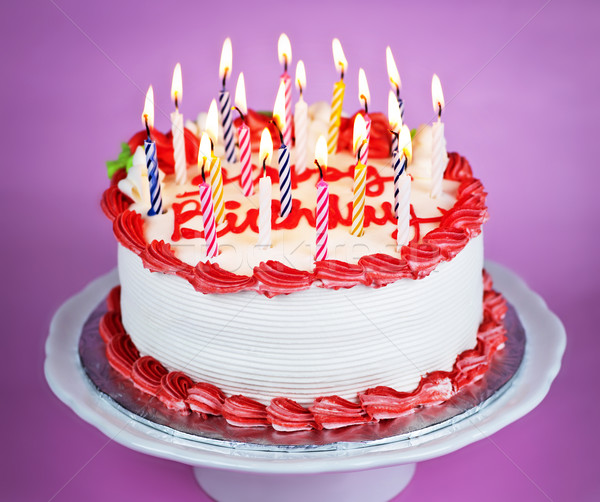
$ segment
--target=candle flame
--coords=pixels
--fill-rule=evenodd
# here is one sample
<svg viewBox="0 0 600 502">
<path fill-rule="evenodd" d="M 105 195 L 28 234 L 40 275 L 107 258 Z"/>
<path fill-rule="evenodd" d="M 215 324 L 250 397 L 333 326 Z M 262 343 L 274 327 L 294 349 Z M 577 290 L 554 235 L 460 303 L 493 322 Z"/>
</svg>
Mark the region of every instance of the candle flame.
<svg viewBox="0 0 600 502">
<path fill-rule="evenodd" d="M 442 89 L 440 80 L 436 73 L 434 74 L 432 80 L 432 99 L 434 112 L 440 116 L 442 111 L 445 106 L 445 103 Z"/>
<path fill-rule="evenodd" d="M 295 75 L 296 83 L 296 88 L 302 92 L 306 87 L 306 75 L 305 66 L 302 60 L 299 60 L 296 67 L 296 77 Z"/>
<path fill-rule="evenodd" d="M 238 77 L 236 86 L 235 97 L 234 101 L 239 110 L 245 115 L 247 114 L 247 108 L 246 95 L 244 74 L 241 72 Z"/>
<path fill-rule="evenodd" d="M 324 135 L 320 135 L 317 141 L 315 149 L 315 159 L 319 164 L 324 171 L 327 166 L 328 158 L 328 153 L 327 142 Z"/>
<path fill-rule="evenodd" d="M 408 162 L 411 162 L 412 158 L 412 143 L 410 131 L 407 125 L 402 125 L 399 136 L 399 147 L 406 157 Z"/>
<path fill-rule="evenodd" d="M 217 104 L 214 98 L 211 102 L 207 115 L 206 122 L 205 130 L 209 137 L 212 141 L 215 146 L 218 138 L 218 129 L 219 125 Z"/>
<path fill-rule="evenodd" d="M 345 72 L 348 64 L 341 44 L 338 38 L 334 38 L 332 42 L 332 47 L 333 57 L 336 68 L 339 68 L 343 76 Z"/>
<path fill-rule="evenodd" d="M 211 141 L 209 136 L 207 132 L 203 132 L 201 136 L 200 145 L 199 144 L 198 165 L 200 169 L 204 163 L 205 163 L 207 159 L 211 157 Z"/>
<path fill-rule="evenodd" d="M 259 159 L 261 163 L 261 168 L 263 161 L 265 166 L 270 166 L 273 153 L 273 144 L 271 136 L 269 129 L 265 127 L 263 130 L 261 135 Z"/>
<path fill-rule="evenodd" d="M 282 33 L 279 38 L 278 43 L 278 56 L 280 64 L 287 66 L 287 65 L 291 64 L 292 58 L 292 52 L 291 45 L 290 41 L 288 37 L 285 33 Z"/>
<path fill-rule="evenodd" d="M 400 110 L 399 106 L 398 101 L 393 91 L 390 90 L 388 96 L 388 117 L 390 128 L 394 131 L 398 133 L 402 125 L 402 122 Z"/>
<path fill-rule="evenodd" d="M 361 67 L 359 70 L 359 101 L 366 107 L 368 107 L 370 100 L 370 94 L 365 72 Z"/>
<path fill-rule="evenodd" d="M 144 107 L 142 115 L 142 122 L 144 126 L 148 125 L 149 128 L 153 128 L 154 122 L 154 96 L 153 89 L 152 85 L 150 85 L 146 94 Z"/>
<path fill-rule="evenodd" d="M 176 103 L 176 105 L 180 104 L 182 99 L 182 77 L 181 64 L 177 63 L 174 69 L 172 80 L 171 93 L 172 100 Z"/>
<path fill-rule="evenodd" d="M 273 119 L 281 133 L 285 128 L 285 85 L 283 81 L 281 81 L 279 87 L 274 106 L 273 111 Z"/>
<path fill-rule="evenodd" d="M 353 151 L 355 155 L 363 142 L 366 138 L 366 122 L 361 114 L 357 114 L 354 121 L 353 136 Z"/>
<path fill-rule="evenodd" d="M 228 36 L 224 41 L 221 54 L 219 70 L 219 79 L 225 81 L 228 75 L 231 75 L 232 69 L 232 45 L 231 40 Z"/>
<path fill-rule="evenodd" d="M 399 90 L 401 86 L 401 82 L 398 70 L 390 47 L 388 45 L 386 51 L 386 58 L 387 70 L 390 82 L 395 90 Z"/>
</svg>

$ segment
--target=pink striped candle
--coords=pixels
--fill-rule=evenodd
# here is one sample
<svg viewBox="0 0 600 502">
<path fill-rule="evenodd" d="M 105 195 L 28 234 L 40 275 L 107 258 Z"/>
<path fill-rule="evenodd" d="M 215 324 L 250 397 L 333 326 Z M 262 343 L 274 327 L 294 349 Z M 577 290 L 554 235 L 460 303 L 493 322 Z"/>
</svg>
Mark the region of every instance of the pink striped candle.
<svg viewBox="0 0 600 502">
<path fill-rule="evenodd" d="M 250 130 L 246 123 L 242 123 L 238 129 L 238 133 L 240 150 L 240 161 L 242 165 L 241 178 L 241 183 L 244 195 L 247 197 L 253 195 L 252 167 L 251 160 Z"/>
<path fill-rule="evenodd" d="M 203 180 L 199 187 L 200 201 L 203 220 L 205 241 L 207 246 L 206 257 L 210 260 L 214 258 L 218 255 L 218 246 L 216 232 L 216 226 L 212 198 L 212 191 L 210 185 Z"/>
<path fill-rule="evenodd" d="M 242 122 L 237 131 L 240 151 L 241 175 L 240 182 L 245 196 L 252 196 L 253 190 L 251 153 L 250 130 L 245 121 L 245 116 L 247 112 L 246 96 L 244 76 L 243 71 L 238 77 L 235 94 L 235 107 L 240 115 Z"/>
<path fill-rule="evenodd" d="M 329 211 L 329 192 L 328 185 L 322 178 L 317 185 L 317 197 L 316 220 L 316 234 L 317 232 L 316 242 L 317 248 L 315 261 L 318 261 L 327 259 L 328 251 L 328 233 Z"/>
<path fill-rule="evenodd" d="M 292 112 L 291 99 L 292 85 L 291 78 L 287 70 L 292 61 L 292 54 L 291 45 L 289 39 L 286 34 L 281 34 L 278 43 L 278 51 L 279 61 L 284 67 L 284 71 L 280 78 L 280 83 L 282 82 L 285 87 L 285 123 L 282 132 L 284 143 L 290 146 L 292 145 Z"/>
</svg>

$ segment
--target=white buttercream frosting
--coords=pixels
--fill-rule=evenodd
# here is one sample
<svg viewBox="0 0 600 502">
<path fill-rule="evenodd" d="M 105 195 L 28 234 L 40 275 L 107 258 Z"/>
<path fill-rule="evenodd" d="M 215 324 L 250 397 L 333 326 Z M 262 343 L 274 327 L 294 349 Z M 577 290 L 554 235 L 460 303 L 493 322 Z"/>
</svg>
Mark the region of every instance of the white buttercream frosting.
<svg viewBox="0 0 600 502">
<path fill-rule="evenodd" d="M 483 241 L 480 235 L 472 240 L 452 261 L 441 263 L 428 277 L 419 280 L 403 279 L 379 289 L 359 285 L 349 289 L 333 290 L 312 286 L 309 290 L 268 298 L 250 290 L 231 294 L 200 294 L 183 278 L 147 271 L 138 256 L 119 245 L 119 272 L 122 286 L 121 299 L 124 326 L 142 355 L 152 355 L 171 370 L 181 370 L 197 381 L 213 383 L 229 395 L 241 394 L 265 403 L 278 396 L 289 397 L 306 406 L 321 395 L 336 395 L 355 401 L 357 393 L 378 385 L 385 385 L 400 391 L 412 391 L 425 373 L 437 370 L 450 370 L 458 354 L 475 346 L 478 327 L 482 314 L 482 289 Z"/>
</svg>

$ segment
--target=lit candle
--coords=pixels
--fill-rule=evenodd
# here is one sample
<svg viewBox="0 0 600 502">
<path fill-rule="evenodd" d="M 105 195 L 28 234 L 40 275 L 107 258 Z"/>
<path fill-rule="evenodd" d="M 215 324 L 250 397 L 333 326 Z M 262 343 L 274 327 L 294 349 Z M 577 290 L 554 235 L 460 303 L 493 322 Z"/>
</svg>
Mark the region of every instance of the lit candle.
<svg viewBox="0 0 600 502">
<path fill-rule="evenodd" d="M 333 58 L 336 68 L 340 68 L 340 80 L 334 84 L 327 141 L 328 153 L 332 154 L 336 153 L 337 149 L 341 119 L 343 104 L 345 90 L 344 75 L 347 68 L 347 62 L 340 42 L 336 37 L 332 43 Z"/>
<path fill-rule="evenodd" d="M 272 211 L 271 207 L 272 199 L 272 187 L 271 178 L 266 173 L 266 166 L 270 167 L 273 149 L 273 144 L 269 130 L 266 127 L 262 132 L 260 144 L 260 149 L 259 158 L 262 162 L 263 175 L 259 181 L 259 216 L 258 221 L 259 233 L 257 245 L 260 246 L 271 247 L 271 223 Z"/>
<path fill-rule="evenodd" d="M 431 197 L 436 198 L 442 194 L 442 183 L 443 177 L 448 161 L 444 131 L 444 125 L 441 121 L 441 117 L 442 111 L 445 105 L 441 84 L 438 76 L 434 74 L 432 80 L 432 98 L 434 111 L 438 116 L 437 121 L 432 124 L 432 162 L 431 185 Z"/>
<path fill-rule="evenodd" d="M 365 121 L 361 115 L 357 114 L 354 121 L 353 138 L 353 150 L 358 159 L 354 171 L 353 202 L 352 217 L 351 234 L 359 237 L 364 234 L 364 216 L 366 184 L 366 165 L 361 162 L 362 150 L 366 143 L 366 125 Z"/>
<path fill-rule="evenodd" d="M 329 190 L 328 185 L 324 180 L 324 172 L 327 166 L 327 144 L 325 138 L 321 135 L 317 142 L 315 152 L 315 163 L 319 169 L 320 176 L 320 180 L 317 184 L 316 231 L 316 252 L 315 261 L 319 261 L 327 259 L 328 253 L 328 235 L 329 213 Z"/>
<path fill-rule="evenodd" d="M 279 149 L 278 156 L 280 196 L 281 207 L 280 211 L 280 215 L 285 218 L 291 213 L 292 203 L 291 177 L 290 162 L 290 152 L 283 135 L 283 131 L 285 127 L 285 86 L 282 80 L 278 91 L 274 107 L 273 116 L 273 120 L 280 134 L 281 145 Z"/>
<path fill-rule="evenodd" d="M 156 155 L 156 144 L 151 138 L 150 130 L 153 128 L 154 118 L 154 98 L 152 85 L 147 92 L 142 117 L 142 121 L 145 126 L 147 134 L 147 138 L 144 143 L 144 146 L 148 176 L 151 206 L 148 212 L 150 216 L 161 214 L 162 210 L 162 204 L 161 189 L 159 177 L 158 165 Z"/>
<path fill-rule="evenodd" d="M 398 181 L 401 174 L 401 163 L 400 161 L 401 155 L 399 151 L 399 138 L 400 130 L 402 126 L 400 112 L 394 92 L 390 91 L 388 97 L 388 118 L 390 129 L 392 136 L 392 164 L 394 172 L 394 213 L 398 218 L 399 196 L 399 190 Z"/>
<path fill-rule="evenodd" d="M 359 101 L 364 105 L 364 118 L 366 130 L 366 134 L 364 138 L 365 143 L 361 150 L 361 155 L 360 162 L 366 166 L 368 162 L 369 147 L 371 126 L 371 120 L 368 115 L 368 107 L 370 100 L 370 93 L 364 70 L 360 67 L 359 72 Z"/>
<path fill-rule="evenodd" d="M 212 193 L 210 185 L 206 183 L 205 174 L 205 166 L 207 161 L 211 156 L 211 141 L 205 131 L 202 135 L 199 147 L 198 167 L 202 175 L 202 182 L 199 186 L 199 191 L 204 231 L 204 236 L 207 248 L 206 256 L 209 261 L 218 255 L 218 245 L 217 241 L 215 217 L 213 208 Z"/>
<path fill-rule="evenodd" d="M 278 53 L 279 61 L 284 67 L 284 71 L 280 79 L 280 84 L 283 83 L 285 91 L 285 105 L 284 112 L 285 122 L 283 126 L 282 132 L 285 144 L 291 146 L 292 142 L 292 119 L 291 96 L 291 78 L 287 70 L 292 61 L 292 53 L 290 41 L 286 34 L 282 33 L 279 38 L 278 43 Z"/>
<path fill-rule="evenodd" d="M 230 95 L 226 88 L 226 81 L 228 76 L 232 71 L 232 47 L 230 38 L 226 38 L 223 45 L 222 50 L 219 69 L 219 77 L 222 81 L 222 88 L 218 95 L 220 116 L 223 129 L 224 137 L 226 160 L 230 163 L 236 162 L 235 146 L 231 107 Z"/>
<path fill-rule="evenodd" d="M 172 138 L 174 153 L 174 162 L 175 180 L 178 185 L 183 184 L 186 180 L 186 171 L 187 167 L 185 147 L 183 115 L 179 111 L 179 107 L 182 97 L 182 75 L 180 63 L 177 63 L 174 70 L 173 74 L 171 90 L 171 95 L 175 105 L 175 111 L 170 114 L 171 122 Z"/>
<path fill-rule="evenodd" d="M 217 225 L 220 225 L 224 220 L 225 213 L 224 210 L 223 184 L 221 165 L 221 160 L 213 153 L 217 143 L 218 131 L 218 115 L 216 101 L 213 99 L 209 108 L 206 121 L 206 131 L 211 142 L 210 167 L 210 181 L 216 220 Z"/>
<path fill-rule="evenodd" d="M 399 108 L 402 120 L 404 117 L 404 104 L 402 99 L 400 96 L 401 82 L 398 70 L 390 47 L 388 46 L 386 49 L 386 59 L 388 75 L 390 80 L 390 83 L 396 94 L 397 104 Z"/>
<path fill-rule="evenodd" d="M 409 128 L 404 124 L 400 131 L 399 139 L 400 149 L 396 153 L 400 160 L 399 176 L 395 184 L 398 190 L 397 235 L 397 242 L 398 248 L 409 243 L 410 217 L 410 208 L 411 178 L 408 174 L 406 169 L 407 163 L 412 157 L 412 146 L 410 132 Z"/>
<path fill-rule="evenodd" d="M 242 119 L 242 123 L 238 128 L 238 136 L 240 152 L 241 172 L 241 185 L 245 196 L 252 196 L 253 191 L 251 153 L 250 130 L 245 121 L 247 110 L 245 84 L 243 72 L 238 77 L 235 94 L 235 105 Z"/>
<path fill-rule="evenodd" d="M 295 132 L 295 169 L 298 174 L 303 172 L 306 168 L 307 160 L 306 161 L 307 149 L 308 125 L 308 109 L 307 104 L 303 98 L 303 92 L 306 87 L 306 74 L 303 61 L 299 60 L 297 64 L 296 71 L 296 86 L 299 91 L 299 99 L 295 106 L 294 120 Z"/>
</svg>

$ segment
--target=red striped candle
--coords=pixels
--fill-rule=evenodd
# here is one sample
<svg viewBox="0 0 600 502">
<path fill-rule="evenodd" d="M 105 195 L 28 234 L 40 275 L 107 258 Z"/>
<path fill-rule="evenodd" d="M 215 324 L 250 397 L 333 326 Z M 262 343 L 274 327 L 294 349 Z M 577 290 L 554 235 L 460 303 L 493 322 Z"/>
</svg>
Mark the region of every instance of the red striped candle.
<svg viewBox="0 0 600 502">
<path fill-rule="evenodd" d="M 327 160 L 327 143 L 324 136 L 320 136 L 317 142 L 315 152 L 315 163 L 319 169 L 320 175 L 320 180 L 317 184 L 316 231 L 316 250 L 315 261 L 319 261 L 327 259 L 328 255 L 328 234 L 329 212 L 329 190 L 328 185 L 323 178 L 323 173 L 326 168 Z"/>
</svg>

